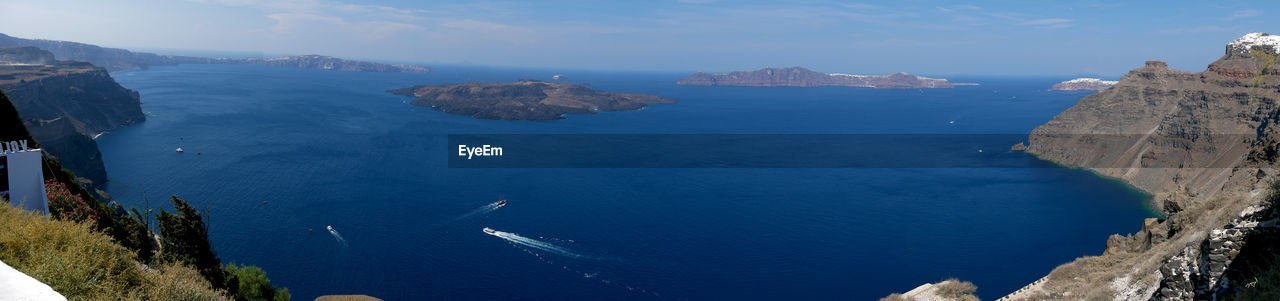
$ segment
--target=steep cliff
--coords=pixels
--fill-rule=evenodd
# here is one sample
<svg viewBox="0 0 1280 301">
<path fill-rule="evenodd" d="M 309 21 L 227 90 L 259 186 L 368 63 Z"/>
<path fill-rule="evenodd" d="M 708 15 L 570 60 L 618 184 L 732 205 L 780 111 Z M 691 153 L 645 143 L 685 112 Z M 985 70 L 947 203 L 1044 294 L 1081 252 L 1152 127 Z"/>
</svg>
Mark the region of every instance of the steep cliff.
<svg viewBox="0 0 1280 301">
<path fill-rule="evenodd" d="M 1280 72 L 1274 67 L 1280 40 L 1264 34 L 1250 34 L 1227 45 L 1225 54 L 1202 72 L 1194 73 L 1170 69 L 1161 61 L 1148 61 L 1145 66 L 1129 72 L 1112 87 L 1081 99 L 1078 103 L 1031 133 L 1026 151 L 1066 166 L 1090 169 L 1102 175 L 1119 179 L 1153 195 L 1152 206 L 1163 213 L 1166 218 L 1147 220 L 1140 232 L 1126 236 L 1114 235 L 1108 240 L 1105 255 L 1082 258 L 1053 270 L 1044 282 L 1016 294 L 1013 299 L 1077 299 L 1178 300 L 1212 298 L 1227 290 L 1223 275 L 1245 239 L 1257 225 L 1255 213 L 1265 209 L 1261 197 L 1280 157 L 1280 103 Z"/>
<path fill-rule="evenodd" d="M 921 88 L 952 88 L 953 84 L 945 79 L 937 79 L 917 76 L 906 73 L 898 73 L 887 75 L 859 75 L 834 73 L 830 74 L 822 73 L 799 67 L 788 68 L 767 68 L 751 71 L 738 71 L 727 73 L 718 73 L 714 74 L 698 72 L 676 82 L 680 85 L 715 86 L 759 86 L 774 87 L 778 86 L 799 87 L 834 86 L 863 87 L 886 89 Z"/>
<path fill-rule="evenodd" d="M 145 120 L 145 116 L 141 111 L 138 93 L 122 87 L 111 78 L 105 69 L 81 62 L 54 61 L 49 64 L 0 65 L 0 90 L 7 94 L 33 137 L 50 153 L 60 158 L 64 165 L 80 176 L 98 184 L 104 183 L 108 178 L 97 147 L 91 137 L 116 128 Z M 0 48 L 0 53 L 31 58 L 30 48 Z M 34 57 L 52 56 L 47 51 Z"/>
</svg>

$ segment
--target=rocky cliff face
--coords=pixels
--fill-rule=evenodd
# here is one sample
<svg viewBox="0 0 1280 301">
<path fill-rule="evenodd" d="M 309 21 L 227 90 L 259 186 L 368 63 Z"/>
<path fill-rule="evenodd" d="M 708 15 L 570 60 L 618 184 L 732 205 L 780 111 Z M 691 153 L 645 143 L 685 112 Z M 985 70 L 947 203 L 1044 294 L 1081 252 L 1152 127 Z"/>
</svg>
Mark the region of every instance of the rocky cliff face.
<svg viewBox="0 0 1280 301">
<path fill-rule="evenodd" d="M 1233 288 L 1233 282 L 1245 283 L 1248 279 L 1228 277 L 1228 269 L 1236 258 L 1244 250 L 1246 239 L 1253 235 L 1274 235 L 1277 228 L 1277 217 L 1273 208 L 1267 208 L 1264 203 L 1247 208 L 1221 228 L 1209 230 L 1206 237 L 1198 243 L 1186 246 L 1179 253 L 1168 260 L 1160 267 L 1159 273 L 1163 278 L 1151 300 L 1217 299 L 1228 294 Z"/>
<path fill-rule="evenodd" d="M 1014 299 L 1037 299 L 1050 298 L 1089 299 L 1094 298 L 1179 300 L 1212 298 L 1226 266 L 1236 254 L 1230 249 L 1251 232 L 1243 230 L 1251 217 L 1247 212 L 1260 204 L 1264 181 L 1273 178 L 1280 151 L 1280 103 L 1280 73 L 1274 65 L 1280 40 L 1273 44 L 1249 42 L 1266 35 L 1252 34 L 1227 45 L 1225 55 L 1199 74 L 1171 69 L 1161 61 L 1148 61 L 1144 67 L 1131 71 L 1110 88 L 1091 95 L 1032 132 L 1026 151 L 1066 166 L 1084 168 L 1122 180 L 1153 195 L 1153 204 L 1166 218 L 1147 221 L 1139 234 L 1111 237 L 1105 255 L 1080 259 L 1056 269 L 1037 290 Z"/>
<path fill-rule="evenodd" d="M 954 85 L 945 79 L 938 79 L 915 76 L 907 73 L 898 73 L 887 75 L 874 75 L 830 74 L 817 72 L 799 67 L 788 68 L 768 68 L 751 71 L 741 71 L 712 74 L 699 72 L 678 81 L 679 85 L 718 86 L 757 86 L 774 87 L 778 86 L 799 87 L 834 86 L 865 87 L 888 89 L 921 88 L 950 88 Z"/>
<path fill-rule="evenodd" d="M 100 184 L 107 180 L 106 172 L 101 159 L 101 155 L 91 137 L 116 128 L 145 120 L 145 116 L 141 111 L 138 93 L 121 86 L 110 77 L 105 69 L 81 62 L 56 61 L 45 65 L 0 65 L 0 90 L 4 90 L 19 113 L 28 131 L 50 153 L 60 158 L 64 166 L 73 171 L 79 176 Z M 22 48 L 0 48 L 0 55 L 6 51 L 27 51 Z M 48 57 L 47 51 L 39 57 Z"/>
</svg>

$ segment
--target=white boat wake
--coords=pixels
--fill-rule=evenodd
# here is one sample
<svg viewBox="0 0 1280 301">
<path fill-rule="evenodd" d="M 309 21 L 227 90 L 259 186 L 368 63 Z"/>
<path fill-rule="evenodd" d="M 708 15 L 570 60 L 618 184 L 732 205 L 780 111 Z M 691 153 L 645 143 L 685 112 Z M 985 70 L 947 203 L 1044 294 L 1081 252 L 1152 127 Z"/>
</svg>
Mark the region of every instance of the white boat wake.
<svg viewBox="0 0 1280 301">
<path fill-rule="evenodd" d="M 345 247 L 349 246 L 347 242 L 341 235 L 338 231 L 337 231 L 331 226 L 327 226 L 326 228 L 333 237 Z"/>
<path fill-rule="evenodd" d="M 472 217 L 489 213 L 497 210 L 505 206 L 507 204 L 503 201 L 499 201 L 482 206 L 472 211 L 457 217 L 449 221 L 449 223 L 458 221 Z"/>
<path fill-rule="evenodd" d="M 492 235 L 506 240 L 512 243 L 524 246 L 574 259 L 594 259 L 594 258 L 577 253 L 569 249 L 546 242 L 521 236 L 517 234 L 495 230 L 488 228 L 484 228 L 486 234 Z"/>
<path fill-rule="evenodd" d="M 523 246 L 521 250 L 532 255 L 545 263 L 559 266 L 562 270 L 579 275 L 586 279 L 600 283 L 606 286 L 619 288 L 630 292 L 659 297 L 659 293 L 639 287 L 617 282 L 601 275 L 599 271 L 590 271 L 599 267 L 571 267 L 588 263 L 584 261 L 557 263 L 545 257 L 537 251 L 555 254 L 573 259 L 582 259 L 593 260 L 593 266 L 596 260 L 607 260 L 588 256 L 577 253 L 567 248 L 544 241 L 549 240 L 572 243 L 572 240 L 563 240 L 540 237 L 542 240 L 525 237 L 512 233 L 495 230 L 487 227 L 483 229 L 484 233 L 501 238 L 518 247 Z"/>
</svg>

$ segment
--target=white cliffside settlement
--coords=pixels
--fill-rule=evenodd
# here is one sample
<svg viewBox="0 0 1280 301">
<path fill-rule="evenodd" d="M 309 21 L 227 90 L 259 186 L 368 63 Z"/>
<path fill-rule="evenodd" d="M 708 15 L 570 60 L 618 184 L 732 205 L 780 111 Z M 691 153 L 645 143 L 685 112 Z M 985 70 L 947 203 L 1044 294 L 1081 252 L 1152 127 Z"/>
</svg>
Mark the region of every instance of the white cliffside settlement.
<svg viewBox="0 0 1280 301">
<path fill-rule="evenodd" d="M 1267 34 L 1268 33 L 1249 33 L 1229 43 L 1229 46 L 1238 51 L 1242 52 L 1247 51 L 1255 46 L 1267 46 L 1272 47 L 1273 51 L 1280 52 L 1280 36 Z"/>
</svg>

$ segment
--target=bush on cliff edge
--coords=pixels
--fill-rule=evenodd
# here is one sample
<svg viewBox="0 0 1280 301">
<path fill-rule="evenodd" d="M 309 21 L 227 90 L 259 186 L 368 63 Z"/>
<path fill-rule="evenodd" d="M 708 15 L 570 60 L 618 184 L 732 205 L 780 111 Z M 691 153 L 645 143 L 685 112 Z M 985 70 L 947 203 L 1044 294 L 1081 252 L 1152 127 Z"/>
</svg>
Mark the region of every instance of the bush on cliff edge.
<svg viewBox="0 0 1280 301">
<path fill-rule="evenodd" d="M 229 300 L 190 268 L 175 264 L 163 265 L 149 270 L 135 260 L 133 252 L 114 242 L 110 237 L 95 231 L 91 224 L 66 221 L 50 220 L 45 216 L 13 207 L 6 202 L 0 202 L 0 260 L 20 271 L 44 283 L 71 300 Z"/>
</svg>

